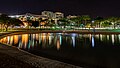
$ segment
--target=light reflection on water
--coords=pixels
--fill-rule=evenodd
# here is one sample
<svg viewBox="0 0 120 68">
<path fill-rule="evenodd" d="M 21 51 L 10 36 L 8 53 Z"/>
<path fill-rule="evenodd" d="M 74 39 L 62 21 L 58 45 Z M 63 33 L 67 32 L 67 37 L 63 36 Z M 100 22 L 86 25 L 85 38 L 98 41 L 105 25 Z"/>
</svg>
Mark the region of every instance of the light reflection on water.
<svg viewBox="0 0 120 68">
<path fill-rule="evenodd" d="M 102 58 L 99 56 L 104 55 L 102 56 L 106 55 L 106 57 L 112 57 L 110 56 L 109 56 L 109 48 L 113 49 L 116 48 L 120 48 L 120 34 L 116 35 L 112 34 L 105 35 L 101 34 L 82 34 L 68 33 L 70 34 L 66 33 L 38 33 L 36 34 L 28 34 L 14 35 L 5 37 L 0 40 L 1 43 L 10 44 L 11 46 L 15 46 L 21 49 L 25 50 L 29 52 L 32 52 L 34 54 L 40 55 L 44 53 L 45 53 L 56 56 L 60 57 L 59 56 L 64 58 L 64 57 L 68 58 L 73 61 L 73 60 L 78 62 L 76 62 L 79 66 L 79 61 L 80 63 L 82 59 L 84 61 L 87 62 L 86 59 L 90 62 L 92 58 L 92 61 L 96 61 L 96 59 L 100 61 L 102 64 L 102 59 L 98 59 L 98 58 Z M 96 49 L 95 51 L 91 51 L 94 49 Z M 110 51 L 112 51 L 111 53 L 113 53 L 113 52 L 111 49 Z M 119 54 L 115 53 L 114 54 L 118 55 Z M 103 53 L 106 52 L 106 54 Z M 114 59 L 113 56 L 112 59 Z M 107 52 L 108 50 L 108 54 Z M 96 63 L 98 62 L 94 62 Z M 103 49 L 100 49 L 101 48 Z M 98 55 L 99 54 L 101 55 Z M 97 55 L 97 58 L 96 57 Z"/>
<path fill-rule="evenodd" d="M 119 40 L 120 42 L 120 35 L 105 35 L 99 34 L 95 35 L 89 34 L 77 34 L 73 33 L 69 34 L 65 33 L 66 34 L 58 33 L 39 33 L 37 34 L 26 34 L 18 35 L 8 36 L 0 40 L 1 43 L 4 43 L 9 44 L 14 46 L 18 46 L 16 47 L 26 49 L 34 48 L 36 46 L 41 46 L 43 48 L 50 47 L 48 46 L 52 47 L 56 47 L 56 48 L 58 51 L 61 47 L 61 45 L 64 45 L 65 47 L 64 43 L 69 46 L 72 46 L 74 48 L 77 46 L 81 46 L 82 43 L 85 46 L 89 46 L 89 48 L 94 47 L 98 47 L 96 46 L 100 44 L 97 43 L 102 43 L 103 46 L 105 44 L 103 43 L 109 44 L 111 45 L 109 42 L 112 42 L 112 45 L 114 45 L 116 44 L 114 43 L 120 43 L 116 41 Z M 78 45 L 79 44 L 81 45 Z"/>
<path fill-rule="evenodd" d="M 96 46 L 95 45 L 94 35 L 92 35 L 92 47 Z"/>
</svg>

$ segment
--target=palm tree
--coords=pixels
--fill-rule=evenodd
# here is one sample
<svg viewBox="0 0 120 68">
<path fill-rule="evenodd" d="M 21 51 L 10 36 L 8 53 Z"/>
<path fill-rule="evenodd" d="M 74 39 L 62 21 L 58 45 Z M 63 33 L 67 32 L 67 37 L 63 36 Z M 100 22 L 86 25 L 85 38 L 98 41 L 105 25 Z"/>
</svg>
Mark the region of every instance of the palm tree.
<svg viewBox="0 0 120 68">
<path fill-rule="evenodd" d="M 98 28 L 101 28 L 101 23 L 103 20 L 103 18 L 98 16 L 94 19 L 96 24 Z"/>
<path fill-rule="evenodd" d="M 82 15 L 81 18 L 84 23 L 85 27 L 88 22 L 89 20 L 90 22 L 91 18 L 89 15 Z"/>
<path fill-rule="evenodd" d="M 118 17 L 111 17 L 107 19 L 107 20 L 113 24 L 114 30 L 116 28 L 117 22 L 119 19 Z"/>
<path fill-rule="evenodd" d="M 82 21 L 81 17 L 76 17 L 74 18 L 69 19 L 73 22 L 76 22 L 74 24 L 78 26 L 79 28 L 81 23 L 82 25 Z"/>
<path fill-rule="evenodd" d="M 58 25 L 63 26 L 64 26 L 64 30 L 68 24 L 69 21 L 67 20 L 69 19 L 63 18 L 58 21 L 62 22 Z"/>
</svg>

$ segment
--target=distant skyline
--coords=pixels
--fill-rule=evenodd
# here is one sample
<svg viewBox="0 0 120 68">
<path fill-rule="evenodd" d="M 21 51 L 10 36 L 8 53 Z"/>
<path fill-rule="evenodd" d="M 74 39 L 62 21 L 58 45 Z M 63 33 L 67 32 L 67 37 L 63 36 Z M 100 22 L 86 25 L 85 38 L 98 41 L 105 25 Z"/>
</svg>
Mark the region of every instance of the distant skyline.
<svg viewBox="0 0 120 68">
<path fill-rule="evenodd" d="M 57 11 L 62 12 L 66 15 L 89 15 L 93 17 L 100 16 L 104 17 L 115 16 L 120 16 L 120 3 L 119 5 L 120 1 L 118 0 L 109 0 L 111 1 L 103 0 L 2 0 L 0 3 L 0 12 L 3 13 L 11 14 L 15 14 L 30 13 L 41 14 L 42 11 L 51 11 L 55 12 Z"/>
</svg>

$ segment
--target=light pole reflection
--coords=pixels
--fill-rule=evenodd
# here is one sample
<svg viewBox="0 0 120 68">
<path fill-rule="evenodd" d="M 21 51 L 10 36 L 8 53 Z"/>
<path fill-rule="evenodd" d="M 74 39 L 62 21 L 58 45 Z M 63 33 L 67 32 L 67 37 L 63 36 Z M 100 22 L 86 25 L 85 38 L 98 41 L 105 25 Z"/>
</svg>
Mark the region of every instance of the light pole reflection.
<svg viewBox="0 0 120 68">
<path fill-rule="evenodd" d="M 6 37 L 8 38 L 8 40 L 7 44 L 9 44 L 10 40 L 10 36 Z"/>
<path fill-rule="evenodd" d="M 109 40 L 109 35 L 107 35 L 107 40 Z"/>
<path fill-rule="evenodd" d="M 92 47 L 96 46 L 95 45 L 94 35 L 92 35 Z"/>
<path fill-rule="evenodd" d="M 73 47 L 75 47 L 75 38 L 76 34 L 72 34 L 72 39 Z"/>
<path fill-rule="evenodd" d="M 60 41 L 61 40 L 57 39 L 57 50 L 61 49 L 60 48 Z"/>
<path fill-rule="evenodd" d="M 73 47 L 75 47 L 75 37 L 74 36 L 72 37 Z"/>
<path fill-rule="evenodd" d="M 13 36 L 11 36 L 10 39 L 10 45 L 12 45 L 13 41 Z"/>
<path fill-rule="evenodd" d="M 18 42 L 18 35 L 14 35 L 13 38 L 14 36 L 13 40 L 14 38 L 14 44 L 17 44 Z"/>
<path fill-rule="evenodd" d="M 112 43 L 114 46 L 115 38 L 114 40 L 114 35 L 112 35 Z"/>
<path fill-rule="evenodd" d="M 120 43 L 120 34 L 118 35 L 119 41 Z"/>
<path fill-rule="evenodd" d="M 62 36 L 60 34 L 60 45 L 62 45 Z"/>
<path fill-rule="evenodd" d="M 27 46 L 28 40 L 29 35 L 27 34 L 23 34 L 22 37 L 22 45 L 24 45 L 24 50 Z"/>
</svg>

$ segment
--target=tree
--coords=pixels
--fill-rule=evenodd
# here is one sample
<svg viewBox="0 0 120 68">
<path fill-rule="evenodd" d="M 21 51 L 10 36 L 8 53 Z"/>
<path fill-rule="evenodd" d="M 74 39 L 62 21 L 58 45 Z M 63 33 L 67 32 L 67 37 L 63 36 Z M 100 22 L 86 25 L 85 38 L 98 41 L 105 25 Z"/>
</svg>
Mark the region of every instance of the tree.
<svg viewBox="0 0 120 68">
<path fill-rule="evenodd" d="M 62 22 L 58 24 L 61 26 L 64 26 L 65 29 L 66 27 L 67 26 L 69 21 L 67 20 L 69 19 L 63 18 L 58 21 Z"/>
<path fill-rule="evenodd" d="M 94 19 L 97 26 L 99 29 L 101 27 L 101 23 L 103 20 L 103 18 L 98 16 Z"/>
<path fill-rule="evenodd" d="M 0 22 L 2 23 L 0 23 L 2 31 L 3 31 L 4 27 L 6 30 L 6 32 L 8 27 L 10 22 L 9 23 L 9 18 L 6 14 L 2 14 L 1 16 L 0 14 Z"/>
<path fill-rule="evenodd" d="M 16 26 L 23 25 L 22 21 L 18 20 L 20 19 L 12 18 L 8 17 L 6 14 L 2 14 L 1 16 L 0 14 L 0 21 L 1 23 L 0 24 L 2 28 L 2 31 L 4 28 L 7 32 L 9 26 L 13 26 L 12 27 Z"/>
<path fill-rule="evenodd" d="M 111 17 L 106 19 L 110 22 L 111 22 L 115 30 L 117 23 L 117 21 L 120 19 L 117 17 Z"/>
<path fill-rule="evenodd" d="M 91 18 L 89 15 L 83 15 L 82 14 L 81 19 L 84 23 L 85 27 L 88 22 L 89 20 L 90 22 Z"/>
<path fill-rule="evenodd" d="M 32 26 L 37 27 L 39 26 L 39 21 L 32 21 Z"/>
<path fill-rule="evenodd" d="M 79 28 L 82 23 L 82 20 L 80 16 L 77 17 L 69 19 L 74 22 L 76 22 L 74 24 L 78 26 Z"/>
<path fill-rule="evenodd" d="M 105 21 L 107 22 L 103 22 L 101 25 L 104 27 L 110 27 L 108 26 L 112 25 L 112 23 Z"/>
<path fill-rule="evenodd" d="M 9 20 L 10 24 L 9 22 L 10 26 L 15 27 L 13 26 L 18 26 L 23 25 L 23 22 L 18 19 L 14 18 L 10 18 Z"/>
</svg>

